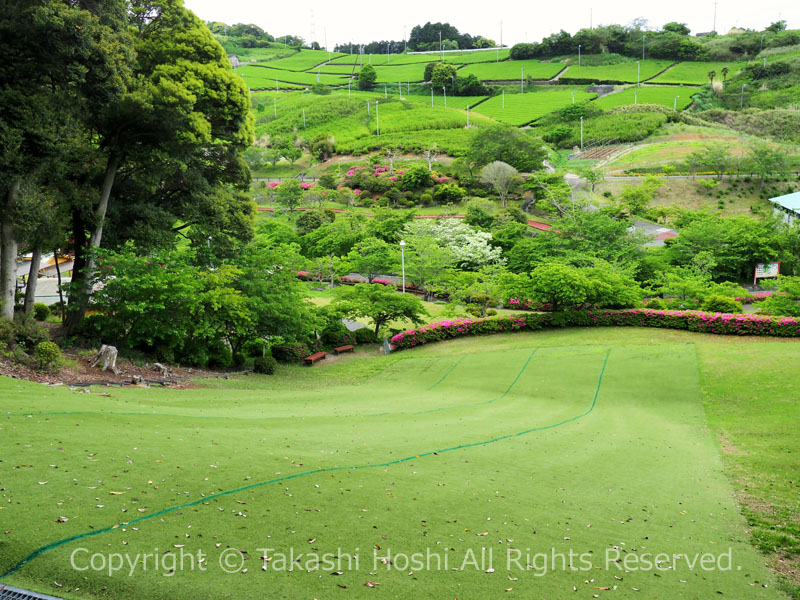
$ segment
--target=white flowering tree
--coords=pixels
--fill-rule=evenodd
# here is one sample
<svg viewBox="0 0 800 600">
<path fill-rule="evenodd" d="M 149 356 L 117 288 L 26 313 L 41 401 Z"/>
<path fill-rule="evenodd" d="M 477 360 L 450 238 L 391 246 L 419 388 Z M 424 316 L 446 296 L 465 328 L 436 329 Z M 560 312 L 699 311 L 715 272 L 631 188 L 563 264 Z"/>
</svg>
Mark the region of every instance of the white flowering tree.
<svg viewBox="0 0 800 600">
<path fill-rule="evenodd" d="M 486 265 L 503 263 L 502 255 L 502 249 L 491 245 L 492 233 L 480 231 L 458 219 L 418 219 L 406 225 L 404 232 L 410 251 L 414 246 L 417 240 L 426 238 L 434 240 L 438 246 L 448 251 L 452 256 L 457 267 L 468 269 L 477 269 Z"/>
</svg>

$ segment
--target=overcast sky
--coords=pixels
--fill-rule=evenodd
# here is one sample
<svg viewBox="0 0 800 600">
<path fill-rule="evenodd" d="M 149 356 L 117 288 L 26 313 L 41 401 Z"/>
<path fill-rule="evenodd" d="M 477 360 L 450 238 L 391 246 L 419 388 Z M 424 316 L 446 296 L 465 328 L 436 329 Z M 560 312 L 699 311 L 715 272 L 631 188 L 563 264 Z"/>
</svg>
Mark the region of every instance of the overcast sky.
<svg viewBox="0 0 800 600">
<path fill-rule="evenodd" d="M 590 14 L 594 25 L 616 23 L 627 24 L 637 17 L 645 18 L 653 29 L 671 21 L 687 23 L 694 33 L 712 30 L 714 21 L 714 2 L 710 0 L 674 0 L 670 2 L 633 2 L 629 0 L 607 1 L 576 0 L 547 3 L 516 0 L 495 3 L 484 0 L 477 2 L 446 0 L 405 0 L 401 2 L 337 0 L 311 0 L 304 2 L 279 2 L 244 0 L 184 0 L 185 6 L 205 21 L 220 21 L 230 24 L 241 22 L 255 24 L 273 35 L 296 34 L 324 46 L 326 34 L 329 48 L 346 41 L 361 42 L 388 39 L 402 40 L 414 25 L 430 22 L 449 22 L 462 32 L 489 37 L 499 43 L 502 23 L 502 40 L 507 45 L 527 41 L 536 41 L 563 28 L 571 33 L 590 25 Z M 800 28 L 800 3 L 795 0 L 761 0 L 757 2 L 738 0 L 724 0 L 717 3 L 717 31 L 723 33 L 734 27 L 761 29 L 780 19 L 786 19 L 790 28 Z"/>
</svg>

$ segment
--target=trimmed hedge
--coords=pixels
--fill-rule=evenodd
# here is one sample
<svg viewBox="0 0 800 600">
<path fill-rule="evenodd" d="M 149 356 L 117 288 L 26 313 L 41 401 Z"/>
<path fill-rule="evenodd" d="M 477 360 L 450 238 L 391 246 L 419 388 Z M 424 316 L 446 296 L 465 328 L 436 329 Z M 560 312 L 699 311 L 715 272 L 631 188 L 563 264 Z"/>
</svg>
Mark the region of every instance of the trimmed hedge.
<svg viewBox="0 0 800 600">
<path fill-rule="evenodd" d="M 464 318 L 438 322 L 396 334 L 391 340 L 393 349 L 400 350 L 460 337 L 510 332 L 524 330 L 535 331 L 547 328 L 606 326 L 652 327 L 683 330 L 721 335 L 752 335 L 778 337 L 800 337 L 800 318 L 786 317 L 775 317 L 747 314 L 707 313 L 699 311 L 680 311 L 637 309 L 621 310 L 597 310 L 550 313 L 537 313 L 480 319 Z"/>
</svg>

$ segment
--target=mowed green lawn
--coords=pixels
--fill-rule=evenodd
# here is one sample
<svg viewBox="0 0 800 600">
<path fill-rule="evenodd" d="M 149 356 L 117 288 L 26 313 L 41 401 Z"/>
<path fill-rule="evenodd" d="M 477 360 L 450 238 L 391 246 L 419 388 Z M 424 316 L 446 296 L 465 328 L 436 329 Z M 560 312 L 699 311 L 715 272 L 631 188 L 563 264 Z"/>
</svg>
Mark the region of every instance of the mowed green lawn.
<svg viewBox="0 0 800 600">
<path fill-rule="evenodd" d="M 495 95 L 475 107 L 474 111 L 500 121 L 514 125 L 522 125 L 530 122 L 542 116 L 571 104 L 573 100 L 573 91 L 556 86 L 522 94 L 505 94 L 505 99 L 502 95 Z M 574 97 L 576 104 L 594 98 L 597 94 L 580 91 L 574 91 Z"/>
<path fill-rule="evenodd" d="M 798 344 L 718 338 L 657 330 L 601 329 L 542 332 L 464 339 L 382 357 L 367 351 L 327 361 L 313 368 L 283 367 L 276 376 L 212 380 L 187 390 L 95 388 L 90 394 L 0 378 L 0 434 L 3 439 L 0 574 L 33 556 L 3 582 L 70 598 L 233 598 L 304 597 L 587 598 L 783 598 L 751 542 L 723 469 L 751 482 L 747 492 L 757 498 L 777 488 L 791 500 L 798 458 L 785 452 L 796 446 L 797 403 L 790 400 L 798 375 Z M 112 553 L 132 559 L 149 553 L 149 567 L 106 573 L 82 569 Z M 689 568 L 688 562 L 706 553 L 718 558 L 715 566 Z M 786 380 L 760 388 L 778 367 Z M 716 434 L 724 430 L 727 453 L 723 463 Z M 203 552 L 203 571 L 186 558 Z M 760 352 L 767 356 L 766 368 L 753 368 Z M 784 519 L 797 519 L 788 506 Z"/>
</svg>

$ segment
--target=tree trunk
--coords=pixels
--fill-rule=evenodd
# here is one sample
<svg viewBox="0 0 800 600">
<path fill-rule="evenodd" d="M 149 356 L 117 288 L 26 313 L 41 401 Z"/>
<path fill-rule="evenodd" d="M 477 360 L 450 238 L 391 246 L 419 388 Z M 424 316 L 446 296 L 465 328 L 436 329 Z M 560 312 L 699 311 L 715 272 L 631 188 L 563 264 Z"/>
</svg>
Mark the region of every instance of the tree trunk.
<svg viewBox="0 0 800 600">
<path fill-rule="evenodd" d="M 57 276 L 59 299 L 59 314 L 62 326 L 63 327 L 65 319 L 65 310 L 63 294 L 62 287 L 62 281 L 60 267 L 58 260 L 59 252 L 57 247 L 53 252 L 55 259 L 55 267 Z"/>
<path fill-rule="evenodd" d="M 35 302 L 37 285 L 42 253 L 41 245 L 37 244 L 33 250 L 27 283 L 24 304 L 24 311 L 27 316 L 31 316 L 33 312 Z M 55 257 L 56 261 L 59 259 Z"/>
<path fill-rule="evenodd" d="M 0 222 L 0 317 L 12 319 L 14 315 L 14 311 L 17 273 L 16 268 L 16 262 L 18 250 L 18 242 L 15 235 L 13 215 L 18 197 L 20 184 L 17 179 L 11 183 L 7 193 L 6 203 Z"/>
<path fill-rule="evenodd" d="M 75 241 L 76 260 L 73 271 L 72 285 L 70 290 L 69 299 L 70 310 L 65 321 L 65 334 L 73 335 L 84 319 L 91 291 L 90 284 L 95 266 L 91 251 L 100 247 L 110 195 L 119 163 L 119 156 L 113 150 L 108 158 L 107 165 L 102 184 L 99 202 L 94 212 L 94 229 L 89 237 L 88 254 L 83 256 L 83 248 L 78 248 L 79 237 L 85 240 L 85 234 L 82 230 L 79 234 L 77 224 L 82 225 L 82 220 L 73 218 Z M 78 256 L 79 251 L 85 261 L 83 268 L 79 269 Z"/>
</svg>

